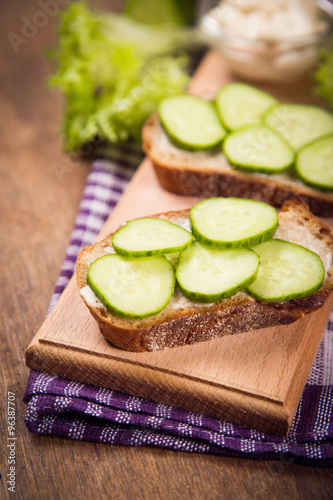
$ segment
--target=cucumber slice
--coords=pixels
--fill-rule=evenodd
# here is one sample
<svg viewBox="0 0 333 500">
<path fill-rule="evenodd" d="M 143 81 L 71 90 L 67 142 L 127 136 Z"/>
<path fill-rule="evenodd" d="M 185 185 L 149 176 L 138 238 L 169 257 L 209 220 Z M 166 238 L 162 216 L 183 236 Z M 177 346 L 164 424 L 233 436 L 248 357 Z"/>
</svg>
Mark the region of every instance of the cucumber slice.
<svg viewBox="0 0 333 500">
<path fill-rule="evenodd" d="M 325 274 L 323 263 L 318 255 L 304 247 L 282 240 L 274 239 L 253 247 L 253 250 L 260 255 L 260 265 L 257 278 L 248 288 L 248 292 L 254 297 L 263 301 L 271 301 L 275 302 L 286 301 L 291 299 L 305 297 L 315 292 L 322 284 Z"/>
<path fill-rule="evenodd" d="M 190 299 L 202 302 L 209 303 L 215 302 L 231 296 L 248 286 L 255 279 L 259 266 L 259 256 L 249 248 L 244 248 L 228 250 L 223 250 L 206 247 L 195 241 L 191 246 L 180 254 L 179 262 L 176 272 L 176 276 L 179 287 L 183 294 Z"/>
<path fill-rule="evenodd" d="M 257 201 L 235 198 L 211 198 L 195 204 L 190 211 L 190 221 L 193 233 L 196 239 L 202 243 L 220 248 L 236 248 L 256 244 L 272 238 L 278 226 L 278 217 L 276 209 L 266 203 Z"/>
<path fill-rule="evenodd" d="M 119 315 L 132 318 L 142 318 L 157 314 L 167 305 L 173 293 L 175 282 L 175 274 L 173 266 L 164 256 L 160 256 L 132 259 L 115 254 L 108 254 L 94 261 L 89 267 L 87 279 L 88 284 L 107 309 Z"/>
<path fill-rule="evenodd" d="M 181 95 L 164 99 L 160 104 L 158 111 L 160 120 L 162 125 L 172 141 L 181 148 L 192 150 L 204 150 L 211 149 L 220 144 L 227 133 L 220 121 L 214 104 L 207 100 L 191 95 Z"/>
<path fill-rule="evenodd" d="M 303 147 L 298 153 L 295 164 L 296 172 L 301 179 L 307 184 L 324 189 L 333 190 L 333 135 L 329 135 L 315 141 Z"/>
<path fill-rule="evenodd" d="M 193 239 L 193 235 L 188 231 L 181 227 L 166 220 L 147 217 L 131 221 L 114 233 L 112 240 L 112 244 L 117 253 L 124 256 L 131 257 L 140 257 L 164 254 L 173 253 L 183 250 L 189 246 Z"/>
<path fill-rule="evenodd" d="M 265 123 L 271 127 L 287 140 L 294 150 L 298 150 L 306 144 L 328 134 L 333 133 L 333 114 L 325 110 L 315 106 L 310 105 L 288 104 L 278 104 L 269 109 L 264 118 Z"/>
<path fill-rule="evenodd" d="M 235 130 L 246 125 L 260 123 L 265 112 L 272 106 L 279 102 L 276 98 L 265 92 L 247 84 L 236 82 L 221 87 L 216 96 L 216 103 L 218 112 L 225 127 L 230 130 Z"/>
<path fill-rule="evenodd" d="M 295 153 L 286 141 L 271 129 L 264 125 L 248 125 L 230 134 L 225 140 L 223 146 L 223 150 L 230 163 L 243 169 L 249 171 L 263 172 L 269 174 L 275 174 L 286 170 L 293 164 L 295 157 Z"/>
</svg>

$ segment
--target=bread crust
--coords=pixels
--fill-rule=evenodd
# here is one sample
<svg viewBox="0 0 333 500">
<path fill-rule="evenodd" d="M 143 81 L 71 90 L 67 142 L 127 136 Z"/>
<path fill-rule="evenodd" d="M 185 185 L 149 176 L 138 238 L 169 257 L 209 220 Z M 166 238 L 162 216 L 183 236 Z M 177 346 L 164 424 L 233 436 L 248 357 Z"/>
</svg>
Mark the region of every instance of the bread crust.
<svg viewBox="0 0 333 500">
<path fill-rule="evenodd" d="M 266 202 L 277 207 L 281 207 L 285 201 L 295 196 L 300 196 L 309 207 L 313 214 L 329 217 L 333 216 L 333 193 L 310 187 L 291 174 L 274 175 L 250 173 L 231 168 L 223 154 L 219 151 L 208 153 L 189 152 L 179 149 L 171 143 L 159 122 L 158 116 L 156 112 L 146 121 L 142 134 L 144 151 L 152 161 L 157 178 L 161 184 L 166 190 L 181 195 L 202 197 L 206 198 L 214 196 L 249 198 Z"/>
<path fill-rule="evenodd" d="M 324 264 L 326 275 L 321 288 L 309 297 L 281 302 L 262 302 L 253 298 L 245 292 L 240 292 L 232 297 L 210 305 L 202 304 L 188 300 L 176 289 L 174 295 L 165 309 L 156 315 L 141 319 L 123 318 L 101 307 L 96 307 L 90 304 L 82 297 L 99 326 L 101 333 L 114 345 L 122 349 L 135 352 L 153 351 L 210 340 L 214 338 L 272 326 L 291 323 L 322 306 L 333 290 L 333 266 L 332 262 L 333 236 L 329 227 L 311 213 L 305 203 L 299 197 L 285 203 L 279 214 L 279 225 L 276 236 L 303 245 L 319 254 Z M 112 233 L 103 240 L 83 249 L 77 257 L 76 276 L 79 291 L 87 286 L 87 272 L 91 262 L 111 251 Z M 163 218 L 182 225 L 188 220 L 189 210 L 152 215 L 156 217 Z"/>
</svg>

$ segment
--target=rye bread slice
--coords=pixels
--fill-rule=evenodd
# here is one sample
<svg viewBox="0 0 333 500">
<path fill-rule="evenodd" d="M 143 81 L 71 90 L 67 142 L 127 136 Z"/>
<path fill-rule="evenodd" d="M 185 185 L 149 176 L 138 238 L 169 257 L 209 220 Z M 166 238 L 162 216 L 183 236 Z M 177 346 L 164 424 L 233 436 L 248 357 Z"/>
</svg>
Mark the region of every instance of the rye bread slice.
<svg viewBox="0 0 333 500">
<path fill-rule="evenodd" d="M 292 171 L 276 175 L 244 172 L 231 167 L 221 150 L 210 152 L 192 152 L 181 149 L 172 144 L 159 121 L 157 113 L 155 113 L 146 121 L 142 134 L 144 151 L 152 161 L 157 177 L 162 186 L 167 190 L 180 195 L 208 198 L 215 196 L 248 198 L 266 202 L 277 207 L 281 207 L 285 201 L 294 196 L 300 196 L 306 203 L 313 214 L 328 217 L 333 216 L 333 193 L 308 186 L 295 176 Z"/>
<path fill-rule="evenodd" d="M 279 214 L 279 226 L 276 233 L 276 237 L 300 244 L 317 253 L 322 259 L 326 273 L 324 281 L 320 289 L 309 297 L 282 302 L 262 302 L 241 291 L 232 297 L 213 304 L 203 304 L 192 301 L 183 296 L 177 287 L 169 303 L 163 311 L 151 317 L 140 319 L 125 318 L 108 311 L 87 286 L 87 274 L 90 263 L 107 253 L 113 252 L 110 234 L 103 240 L 85 248 L 80 252 L 77 261 L 76 273 L 78 288 L 84 301 L 98 324 L 101 332 L 113 345 L 126 350 L 138 352 L 159 350 L 213 339 L 218 337 L 281 324 L 288 324 L 321 307 L 333 290 L 333 265 L 332 260 L 333 236 L 329 227 L 311 213 L 303 201 L 296 198 L 285 203 Z M 188 210 L 153 215 L 189 228 L 189 209 Z"/>
</svg>

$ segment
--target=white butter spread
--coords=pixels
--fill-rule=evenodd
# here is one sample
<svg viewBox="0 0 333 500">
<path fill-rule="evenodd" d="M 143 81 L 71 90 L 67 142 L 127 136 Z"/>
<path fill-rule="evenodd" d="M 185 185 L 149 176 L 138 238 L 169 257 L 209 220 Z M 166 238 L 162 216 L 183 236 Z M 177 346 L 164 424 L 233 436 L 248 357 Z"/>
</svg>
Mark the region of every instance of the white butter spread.
<svg viewBox="0 0 333 500">
<path fill-rule="evenodd" d="M 184 309 L 192 307 L 210 307 L 215 303 L 202 303 L 191 300 L 184 296 L 176 285 L 174 293 L 170 300 L 168 307 L 175 310 Z M 107 309 L 95 294 L 91 288 L 87 285 L 80 290 L 80 294 L 86 302 L 88 306 L 98 308 L 106 311 Z"/>
<path fill-rule="evenodd" d="M 87 285 L 80 290 L 80 294 L 88 305 L 88 306 L 106 310 L 104 304 L 100 301 L 91 288 Z"/>
<path fill-rule="evenodd" d="M 210 307 L 215 304 L 213 303 L 204 303 L 188 299 L 187 297 L 183 295 L 183 294 L 178 287 L 179 286 L 176 286 L 173 294 L 170 300 L 169 305 L 170 308 L 176 310 L 191 308 L 196 307 Z"/>
<path fill-rule="evenodd" d="M 107 254 L 111 254 L 115 253 L 114 249 L 110 246 L 105 246 L 104 248 L 104 252 Z"/>
</svg>

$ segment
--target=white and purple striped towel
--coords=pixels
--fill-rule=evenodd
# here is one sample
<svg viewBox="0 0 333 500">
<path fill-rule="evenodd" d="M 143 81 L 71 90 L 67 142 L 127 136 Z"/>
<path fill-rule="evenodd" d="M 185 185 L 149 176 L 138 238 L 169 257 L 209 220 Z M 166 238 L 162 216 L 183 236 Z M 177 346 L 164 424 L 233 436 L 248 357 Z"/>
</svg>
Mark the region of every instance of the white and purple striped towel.
<svg viewBox="0 0 333 500">
<path fill-rule="evenodd" d="M 333 466 L 333 315 L 331 317 L 292 425 L 288 438 L 282 438 L 230 423 L 128 395 L 112 390 L 63 379 L 34 371 L 30 375 L 24 398 L 27 405 L 25 424 L 34 433 L 51 435 L 74 439 L 119 445 L 136 446 L 148 445 L 184 451 L 261 459 L 274 459 L 318 466 Z M 120 198 L 140 160 L 140 154 L 132 157 L 133 163 L 126 161 L 126 154 L 122 161 L 119 157 L 116 162 L 108 161 L 95 161 L 89 174 L 71 240 L 50 306 L 54 306 L 74 271 L 77 254 L 82 247 L 93 242 L 114 207 Z"/>
</svg>

